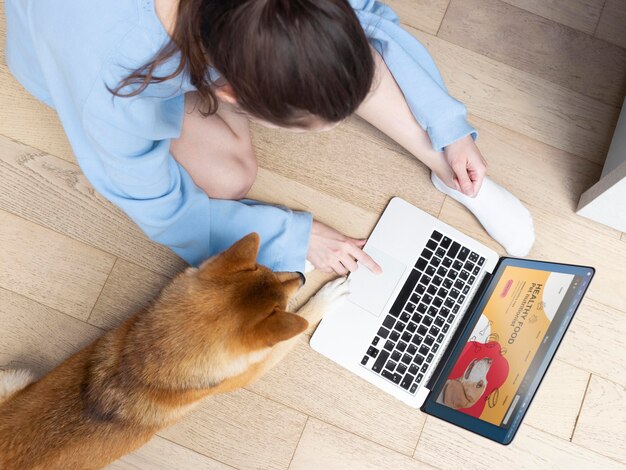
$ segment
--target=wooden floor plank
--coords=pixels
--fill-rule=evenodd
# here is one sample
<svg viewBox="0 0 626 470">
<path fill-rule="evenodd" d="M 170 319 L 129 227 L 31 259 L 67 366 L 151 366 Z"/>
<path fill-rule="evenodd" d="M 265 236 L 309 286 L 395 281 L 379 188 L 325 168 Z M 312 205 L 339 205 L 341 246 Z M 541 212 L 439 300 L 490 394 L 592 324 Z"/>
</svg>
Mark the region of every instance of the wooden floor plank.
<svg viewBox="0 0 626 470">
<path fill-rule="evenodd" d="M 177 423 L 158 434 L 171 441 L 240 469 L 286 469 L 295 450 L 307 418 L 304 414 L 245 390 L 240 390 L 229 394 L 213 396 L 206 399 L 190 414 Z"/>
<path fill-rule="evenodd" d="M 523 424 L 512 444 L 506 447 L 429 416 L 415 452 L 415 459 L 434 465 L 444 460 L 446 468 L 466 468 L 470 461 L 472 469 L 514 468 L 519 469 L 549 469 L 558 470 L 567 469 L 600 468 L 604 470 L 624 468 L 621 464 L 600 454 Z"/>
<path fill-rule="evenodd" d="M 430 51 L 440 68 L 451 94 L 466 104 L 471 114 L 513 130 L 550 145 L 601 164 L 605 160 L 612 134 L 619 115 L 619 109 L 536 76 L 484 56 L 468 49 L 414 29 L 409 29 Z"/>
<path fill-rule="evenodd" d="M 533 14 L 498 0 L 452 0 L 438 34 L 441 38 L 511 66 L 614 106 L 621 106 L 626 90 L 626 50 L 586 34 Z"/>
<path fill-rule="evenodd" d="M 168 249 L 150 241 L 128 217 L 94 190 L 77 165 L 0 136 L 0 179 L 3 183 L 3 189 L 0 193 L 0 209 L 4 209 L 87 244 L 165 275 L 173 275 L 184 267 L 185 263 Z"/>
<path fill-rule="evenodd" d="M 626 400 L 626 387 L 592 375 L 582 409 L 573 435 L 572 442 L 588 448 L 626 464 L 626 448 L 624 444 L 624 437 L 626 433 L 626 408 L 624 404 Z"/>
<path fill-rule="evenodd" d="M 432 467 L 373 443 L 313 418 L 309 418 L 289 469 L 296 470 L 323 469 L 328 470 L 372 470 L 386 468 L 407 469 L 423 469 Z"/>
<path fill-rule="evenodd" d="M 560 361 L 553 361 L 548 372 L 543 380 L 537 393 L 525 417 L 524 422 L 540 430 L 561 438 L 567 440 L 571 437 L 586 390 L 590 374 L 583 370 Z"/>
<path fill-rule="evenodd" d="M 403 0 L 386 0 L 384 3 L 391 7 L 403 23 L 431 34 L 436 34 L 440 26 L 447 8 L 450 0 L 413 0 L 409 1 Z"/>
<path fill-rule="evenodd" d="M 626 387 L 626 356 L 623 352 L 626 348 L 626 340 L 624 336 L 626 329 L 626 312 L 615 309 L 591 299 L 585 299 L 575 317 L 558 351 L 558 358 L 575 366 L 619 384 Z"/>
<path fill-rule="evenodd" d="M 626 49 L 626 3 L 622 0 L 606 0 L 598 26 L 595 34 L 597 37 L 622 47 Z"/>
<path fill-rule="evenodd" d="M 603 5 L 605 0 L 502 0 L 505 2 L 561 24 L 565 25 L 591 35 L 593 34 L 601 14 Z"/>
<path fill-rule="evenodd" d="M 169 281 L 168 277 L 153 272 L 123 260 L 118 259 L 113 268 L 88 320 L 92 324 L 101 328 L 110 329 L 118 325 L 125 319 L 137 312 L 140 308 L 149 304 Z"/>
<path fill-rule="evenodd" d="M 380 213 L 392 196 L 400 196 L 436 216 L 443 201 L 443 195 L 434 189 L 429 180 L 429 170 L 412 156 L 377 130 L 361 119 L 355 117 L 349 119 L 331 132 L 300 134 L 254 127 L 254 141 L 259 163 L 262 167 L 369 211 Z"/>
<path fill-rule="evenodd" d="M 82 320 L 87 319 L 103 287 L 115 261 L 114 256 L 57 233 L 5 211 L 0 211 L 0 287 L 19 293 L 45 305 Z"/>
<path fill-rule="evenodd" d="M 180 469 L 209 470 L 224 470 L 234 468 L 232 467 L 176 444 L 158 436 L 156 436 L 144 446 L 132 453 L 118 460 L 105 468 L 108 470 L 128 470 L 139 469 L 162 470 Z"/>
<path fill-rule="evenodd" d="M 249 388 L 253 391 L 294 408 L 302 412 L 406 455 L 411 455 L 415 447 L 425 416 L 419 410 L 411 408 L 312 350 L 308 344 L 308 338 L 302 338 L 295 349 L 274 369 L 266 376 Z"/>
<path fill-rule="evenodd" d="M 2 341 L 0 341 L 0 367 L 4 369 L 30 369 L 39 376 L 50 371 L 68 357 L 97 338 L 102 334 L 101 330 L 84 322 L 61 313 L 18 294 L 0 288 L 0 325 L 2 325 Z"/>
</svg>

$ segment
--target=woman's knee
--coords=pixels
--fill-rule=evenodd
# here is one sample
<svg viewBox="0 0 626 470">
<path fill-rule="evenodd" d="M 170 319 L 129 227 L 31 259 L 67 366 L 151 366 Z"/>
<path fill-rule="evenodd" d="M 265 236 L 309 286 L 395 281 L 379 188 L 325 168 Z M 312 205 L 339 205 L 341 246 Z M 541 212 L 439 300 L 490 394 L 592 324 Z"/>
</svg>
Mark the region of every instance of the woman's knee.
<svg viewBox="0 0 626 470">
<path fill-rule="evenodd" d="M 216 197 L 227 199 L 241 199 L 245 197 L 253 185 L 257 175 L 258 169 L 257 161 L 252 149 L 249 149 L 250 154 L 240 154 L 234 157 L 232 161 L 232 168 L 229 177 L 224 182 L 222 191 L 225 195 Z"/>
</svg>

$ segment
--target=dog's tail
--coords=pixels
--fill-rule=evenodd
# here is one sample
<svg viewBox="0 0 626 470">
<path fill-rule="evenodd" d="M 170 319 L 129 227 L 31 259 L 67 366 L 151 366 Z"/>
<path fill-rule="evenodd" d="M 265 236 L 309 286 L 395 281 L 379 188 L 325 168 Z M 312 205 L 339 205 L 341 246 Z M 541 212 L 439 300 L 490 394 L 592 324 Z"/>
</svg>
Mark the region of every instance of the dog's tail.
<svg viewBox="0 0 626 470">
<path fill-rule="evenodd" d="M 31 371 L 26 369 L 19 369 L 17 370 L 0 370 L 0 405 L 15 393 L 22 389 L 35 380 L 35 377 Z"/>
</svg>

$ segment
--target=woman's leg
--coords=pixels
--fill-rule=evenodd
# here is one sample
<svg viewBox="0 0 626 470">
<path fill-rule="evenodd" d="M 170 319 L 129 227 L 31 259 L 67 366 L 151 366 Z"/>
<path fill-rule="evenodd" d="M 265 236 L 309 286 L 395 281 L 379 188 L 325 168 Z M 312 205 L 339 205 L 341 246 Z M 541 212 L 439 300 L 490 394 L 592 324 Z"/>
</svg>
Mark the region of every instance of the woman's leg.
<svg viewBox="0 0 626 470">
<path fill-rule="evenodd" d="M 248 118 L 238 113 L 227 103 L 221 103 L 216 114 L 204 118 L 198 110 L 198 93 L 192 92 L 185 95 L 185 113 L 181 136 L 171 142 L 171 151 L 175 159 L 187 170 L 194 182 L 212 198 L 227 199 L 241 199 L 246 195 L 255 180 L 257 172 L 257 164 L 251 140 Z"/>
</svg>

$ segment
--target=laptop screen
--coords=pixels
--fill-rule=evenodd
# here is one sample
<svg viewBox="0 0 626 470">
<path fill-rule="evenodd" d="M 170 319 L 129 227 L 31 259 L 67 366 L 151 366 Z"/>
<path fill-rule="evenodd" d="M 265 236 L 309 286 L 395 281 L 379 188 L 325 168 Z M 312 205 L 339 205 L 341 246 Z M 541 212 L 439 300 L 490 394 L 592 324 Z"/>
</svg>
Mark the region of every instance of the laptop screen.
<svg viewBox="0 0 626 470">
<path fill-rule="evenodd" d="M 440 406 L 505 430 L 517 427 L 562 336 L 591 279 L 593 271 L 588 268 L 505 258 L 500 264 L 472 318 L 449 360 L 430 397 Z"/>
</svg>

